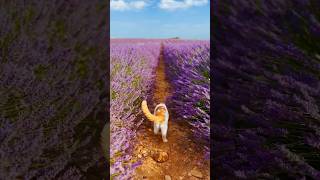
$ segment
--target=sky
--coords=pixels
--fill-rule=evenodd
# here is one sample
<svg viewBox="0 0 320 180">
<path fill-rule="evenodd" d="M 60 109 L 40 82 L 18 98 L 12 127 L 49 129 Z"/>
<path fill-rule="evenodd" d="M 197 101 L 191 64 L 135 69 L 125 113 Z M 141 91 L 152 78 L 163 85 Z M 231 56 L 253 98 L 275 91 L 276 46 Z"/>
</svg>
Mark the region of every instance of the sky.
<svg viewBox="0 0 320 180">
<path fill-rule="evenodd" d="M 110 32 L 111 38 L 169 38 L 178 37 L 184 39 L 203 39 L 210 40 L 210 0 L 111 0 L 110 3 L 111 12 L 110 17 Z"/>
</svg>

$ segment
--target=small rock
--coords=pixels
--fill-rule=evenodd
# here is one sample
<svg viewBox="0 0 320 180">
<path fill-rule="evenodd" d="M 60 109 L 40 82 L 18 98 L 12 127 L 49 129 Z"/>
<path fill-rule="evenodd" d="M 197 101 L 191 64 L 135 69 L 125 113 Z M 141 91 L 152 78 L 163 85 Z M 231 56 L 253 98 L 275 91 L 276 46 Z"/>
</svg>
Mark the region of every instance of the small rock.
<svg viewBox="0 0 320 180">
<path fill-rule="evenodd" d="M 142 155 L 140 154 L 138 154 L 138 158 L 142 158 Z"/>
<path fill-rule="evenodd" d="M 165 175 L 165 180 L 171 180 L 171 177 L 169 175 Z"/>
<path fill-rule="evenodd" d="M 152 156 L 153 159 L 157 162 L 161 163 L 167 161 L 169 157 L 168 158 L 168 153 L 167 153 L 163 151 L 156 151 L 158 152 L 154 152 Z"/>
<path fill-rule="evenodd" d="M 191 175 L 198 178 L 202 178 L 203 176 L 201 172 L 194 168 L 195 169 L 193 169 L 190 171 Z"/>
<path fill-rule="evenodd" d="M 151 129 L 150 128 L 147 130 L 151 132 Z"/>
<path fill-rule="evenodd" d="M 179 179 L 180 180 L 182 180 L 184 178 L 180 176 Z"/>
<path fill-rule="evenodd" d="M 188 176 L 191 176 L 191 173 L 189 171 Z"/>
<path fill-rule="evenodd" d="M 145 154 L 143 155 L 147 154 L 147 150 L 142 150 L 142 154 Z"/>
</svg>

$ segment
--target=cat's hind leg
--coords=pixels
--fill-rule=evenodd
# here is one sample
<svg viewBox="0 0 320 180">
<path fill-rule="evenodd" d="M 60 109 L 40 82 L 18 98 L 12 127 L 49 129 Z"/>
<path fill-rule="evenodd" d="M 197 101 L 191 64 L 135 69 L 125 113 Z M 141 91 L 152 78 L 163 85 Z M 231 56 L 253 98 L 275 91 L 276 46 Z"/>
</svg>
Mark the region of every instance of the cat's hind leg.
<svg viewBox="0 0 320 180">
<path fill-rule="evenodd" d="M 161 126 L 161 130 L 162 138 L 163 142 L 168 142 L 167 137 L 166 139 L 168 126 L 167 125 L 163 125 Z"/>
<path fill-rule="evenodd" d="M 154 134 L 158 134 L 159 128 L 160 130 L 160 125 L 156 123 L 154 123 Z"/>
</svg>

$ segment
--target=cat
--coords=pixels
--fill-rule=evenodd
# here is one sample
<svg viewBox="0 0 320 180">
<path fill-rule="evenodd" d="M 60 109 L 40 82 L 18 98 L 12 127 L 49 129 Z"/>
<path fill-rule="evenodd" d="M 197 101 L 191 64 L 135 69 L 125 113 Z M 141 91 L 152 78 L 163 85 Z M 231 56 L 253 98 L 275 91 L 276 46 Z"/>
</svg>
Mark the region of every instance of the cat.
<svg viewBox="0 0 320 180">
<path fill-rule="evenodd" d="M 168 110 L 165 104 L 163 103 L 158 104 L 155 108 L 154 110 L 154 114 L 151 113 L 148 108 L 146 100 L 143 100 L 141 105 L 142 109 L 142 110 L 145 115 L 149 120 L 154 122 L 154 134 L 158 134 L 159 129 L 161 129 L 162 139 L 164 143 L 168 142 L 167 137 L 168 125 L 169 115 Z"/>
</svg>

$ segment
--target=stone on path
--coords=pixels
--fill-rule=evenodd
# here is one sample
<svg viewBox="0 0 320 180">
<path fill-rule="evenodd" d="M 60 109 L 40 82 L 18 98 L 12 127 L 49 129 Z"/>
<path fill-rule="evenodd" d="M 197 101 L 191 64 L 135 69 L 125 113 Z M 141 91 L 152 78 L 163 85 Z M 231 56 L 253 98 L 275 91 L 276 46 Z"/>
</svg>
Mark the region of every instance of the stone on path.
<svg viewBox="0 0 320 180">
<path fill-rule="evenodd" d="M 190 173 L 192 176 L 199 178 L 203 178 L 203 176 L 201 172 L 195 168 L 191 170 Z"/>
<path fill-rule="evenodd" d="M 148 154 L 147 150 L 142 150 L 142 153 L 143 157 L 146 157 Z"/>
<path fill-rule="evenodd" d="M 165 180 L 171 180 L 171 177 L 169 175 L 165 175 Z"/>
<path fill-rule="evenodd" d="M 152 156 L 153 159 L 157 162 L 161 163 L 167 161 L 169 159 L 168 154 L 167 152 L 161 151 L 155 151 Z"/>
</svg>

